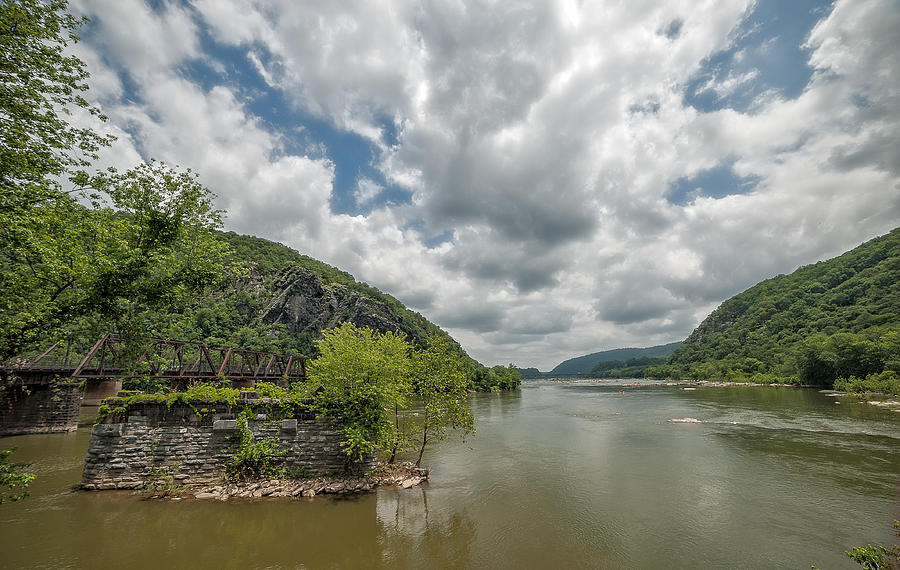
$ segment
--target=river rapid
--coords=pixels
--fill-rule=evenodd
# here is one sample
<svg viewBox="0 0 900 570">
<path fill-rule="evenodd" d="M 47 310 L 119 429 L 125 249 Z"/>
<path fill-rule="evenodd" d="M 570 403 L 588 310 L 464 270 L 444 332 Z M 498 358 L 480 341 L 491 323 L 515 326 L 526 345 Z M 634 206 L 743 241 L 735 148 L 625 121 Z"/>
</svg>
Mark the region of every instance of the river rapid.
<svg viewBox="0 0 900 570">
<path fill-rule="evenodd" d="M 859 568 L 842 553 L 852 546 L 896 541 L 890 525 L 900 512 L 900 413 L 837 399 L 809 389 L 738 386 L 693 388 L 610 382 L 602 383 L 526 383 L 520 392 L 472 395 L 477 433 L 463 440 L 452 438 L 429 447 L 422 462 L 432 469 L 430 482 L 411 490 L 383 489 L 375 493 L 339 498 L 198 501 L 146 500 L 129 492 L 85 492 L 72 490 L 79 481 L 94 409 L 85 408 L 78 433 L 3 438 L 0 448 L 19 447 L 10 459 L 31 462 L 38 476 L 28 500 L 0 505 L 0 568 L 805 568 Z M 672 418 L 696 418 L 701 423 L 672 423 Z"/>
</svg>

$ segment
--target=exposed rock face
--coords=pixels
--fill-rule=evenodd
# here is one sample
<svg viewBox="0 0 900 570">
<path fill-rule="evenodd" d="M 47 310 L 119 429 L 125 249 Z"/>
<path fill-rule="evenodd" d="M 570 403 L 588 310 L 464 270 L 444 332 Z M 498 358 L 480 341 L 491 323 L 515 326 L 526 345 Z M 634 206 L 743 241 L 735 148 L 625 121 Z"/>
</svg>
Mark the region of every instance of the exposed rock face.
<svg viewBox="0 0 900 570">
<path fill-rule="evenodd" d="M 365 297 L 343 285 L 324 286 L 317 275 L 303 269 L 293 268 L 281 274 L 274 284 L 274 295 L 265 305 L 260 314 L 263 323 L 283 323 L 292 334 L 308 333 L 316 336 L 322 331 L 348 321 L 362 327 L 367 327 L 382 332 L 404 332 L 416 342 L 421 341 L 417 332 L 406 326 L 402 317 L 386 305 Z"/>
<path fill-rule="evenodd" d="M 41 433 L 74 432 L 77 428 L 78 416 L 82 398 L 80 386 L 76 383 L 56 382 L 52 373 L 22 373 L 17 376 L 0 375 L 0 416 L 0 436 Z"/>
</svg>

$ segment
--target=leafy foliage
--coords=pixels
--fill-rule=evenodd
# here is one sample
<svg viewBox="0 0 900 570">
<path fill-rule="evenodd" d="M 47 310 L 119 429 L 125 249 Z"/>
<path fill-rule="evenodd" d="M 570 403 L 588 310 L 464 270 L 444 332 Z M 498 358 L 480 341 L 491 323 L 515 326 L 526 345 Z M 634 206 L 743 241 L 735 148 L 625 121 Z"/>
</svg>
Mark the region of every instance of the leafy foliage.
<svg viewBox="0 0 900 570">
<path fill-rule="evenodd" d="M 310 378 L 305 391 L 313 393 L 316 408 L 336 418 L 344 439 L 342 446 L 348 457 L 348 463 L 359 461 L 375 451 L 389 452 L 393 458 L 397 450 L 412 440 L 420 440 L 419 461 L 428 442 L 444 437 L 448 429 L 473 430 L 473 419 L 468 404 L 466 365 L 449 341 L 441 337 L 431 337 L 425 350 L 417 349 L 400 336 L 392 332 L 380 333 L 345 322 L 339 327 L 326 331 L 319 343 L 320 355 L 309 365 Z M 412 397 L 423 407 L 418 420 L 401 426 L 398 414 L 410 404 Z"/>
<path fill-rule="evenodd" d="M 898 228 L 832 260 L 802 267 L 790 275 L 783 275 L 764 281 L 724 302 L 704 320 L 665 364 L 649 368 L 646 374 L 658 377 L 740 380 L 763 379 L 831 385 L 839 378 L 853 376 L 861 378 L 887 370 L 900 371 L 900 347 L 896 341 L 900 328 L 900 232 Z"/>
<path fill-rule="evenodd" d="M 71 126 L 67 117 L 74 108 L 105 120 L 98 108 L 91 106 L 80 94 L 88 89 L 86 81 L 89 75 L 83 62 L 76 57 L 64 54 L 66 47 L 79 39 L 73 30 L 86 21 L 66 13 L 67 2 L 63 0 L 16 0 L 0 3 L 0 126 L 0 216 L 16 215 L 55 202 L 70 203 L 69 196 L 62 191 L 61 177 L 74 174 L 95 159 L 97 150 L 111 140 L 88 129 Z"/>
<path fill-rule="evenodd" d="M 868 570 L 887 570 L 900 568 L 900 545 L 894 545 L 890 548 L 879 545 L 868 544 L 864 547 L 854 547 L 844 553 L 851 559 Z M 893 526 L 897 535 L 900 536 L 900 521 L 894 520 Z"/>
<path fill-rule="evenodd" d="M 119 173 L 114 170 L 90 177 L 86 172 L 99 148 L 111 140 L 88 129 L 73 127 L 67 115 L 74 109 L 101 116 L 79 93 L 87 89 L 85 65 L 77 57 L 65 55 L 65 47 L 78 39 L 73 30 L 84 21 L 65 13 L 66 1 L 19 0 L 0 4 L 0 42 L 4 45 L 0 63 L 0 189 L 0 360 L 15 356 L 33 344 L 81 329 L 89 336 L 105 328 L 144 336 L 168 320 L 187 299 L 222 277 L 229 250 L 209 232 L 221 225 L 220 213 L 212 208 L 213 195 L 199 184 L 191 171 L 179 171 L 154 162 Z"/>
<path fill-rule="evenodd" d="M 807 384 L 833 385 L 838 379 L 880 377 L 882 372 L 895 376 L 900 370 L 900 331 L 884 327 L 873 327 L 858 333 L 836 333 L 830 336 L 819 334 L 804 340 L 794 349 L 794 365 L 801 380 Z"/>
<path fill-rule="evenodd" d="M 893 395 L 900 395 L 900 375 L 893 370 L 885 370 L 879 373 L 867 375 L 865 378 L 857 378 L 855 375 L 848 378 L 839 378 L 835 380 L 834 387 L 836 390 L 854 393 L 877 393 Z"/>
<path fill-rule="evenodd" d="M 374 451 L 391 449 L 397 438 L 397 433 L 388 411 L 405 407 L 415 371 L 415 363 L 412 358 L 413 347 L 400 335 L 390 332 L 378 334 L 368 328 L 359 328 L 351 323 L 344 323 L 339 327 L 325 331 L 317 343 L 320 355 L 309 364 L 308 388 L 315 391 L 315 407 L 338 418 L 344 441 L 342 445 L 350 461 L 359 461 Z"/>
<path fill-rule="evenodd" d="M 170 408 L 176 404 L 184 404 L 192 407 L 196 403 L 201 401 L 209 403 L 222 403 L 234 405 L 240 394 L 240 390 L 208 384 L 197 384 L 184 391 L 176 391 L 168 390 L 155 393 L 137 393 L 126 396 L 117 396 L 104 399 L 98 409 L 97 423 L 103 422 L 109 414 L 125 413 L 131 405 L 144 402 L 164 403 Z M 265 386 L 263 382 L 257 386 Z"/>
<path fill-rule="evenodd" d="M 285 450 L 279 448 L 277 439 L 269 437 L 256 440 L 249 427 L 249 420 L 252 416 L 251 412 L 245 411 L 236 417 L 237 428 L 234 436 L 235 450 L 225 470 L 225 480 L 230 481 L 251 481 L 263 479 L 276 479 L 284 477 L 285 473 L 284 462 Z"/>
<path fill-rule="evenodd" d="M 520 386 L 522 378 L 521 372 L 512 363 L 507 366 L 497 365 L 490 368 L 479 366 L 475 370 L 469 387 L 477 391 L 486 391 L 509 390 L 516 389 Z"/>
<path fill-rule="evenodd" d="M 65 13 L 65 0 L 18 0 L 0 4 L 0 160 L 0 358 L 10 357 L 52 328 L 58 326 L 71 316 L 73 304 L 66 296 L 73 283 L 90 266 L 91 250 L 84 250 L 94 231 L 84 222 L 87 212 L 61 184 L 68 177 L 83 177 L 79 170 L 88 166 L 99 148 L 110 141 L 88 129 L 72 127 L 66 117 L 74 108 L 102 118 L 98 109 L 90 106 L 80 94 L 87 89 L 85 65 L 76 57 L 64 55 L 65 47 L 78 40 L 74 31 L 83 21 Z"/>
<path fill-rule="evenodd" d="M 416 392 L 422 402 L 421 429 L 421 443 L 416 465 L 419 466 L 428 441 L 443 438 L 448 429 L 461 429 L 468 433 L 474 429 L 474 418 L 471 412 L 466 393 L 468 382 L 464 372 L 462 363 L 445 338 L 434 337 L 429 340 L 427 349 L 416 354 L 419 367 L 416 380 Z M 507 376 L 518 376 L 518 370 L 511 365 L 507 372 Z"/>
<path fill-rule="evenodd" d="M 16 501 L 26 498 L 29 494 L 27 489 L 31 482 L 35 479 L 35 475 L 31 473 L 22 471 L 30 465 L 27 463 L 13 463 L 9 461 L 9 456 L 14 452 L 16 448 L 0 450 L 0 504 L 6 501 Z"/>
</svg>

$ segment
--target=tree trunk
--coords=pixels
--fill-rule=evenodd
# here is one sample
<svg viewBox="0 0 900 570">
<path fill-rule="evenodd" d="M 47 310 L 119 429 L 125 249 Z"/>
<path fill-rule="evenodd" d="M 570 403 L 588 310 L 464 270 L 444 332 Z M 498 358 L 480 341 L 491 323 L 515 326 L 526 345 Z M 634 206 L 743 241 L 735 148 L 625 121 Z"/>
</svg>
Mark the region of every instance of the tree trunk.
<svg viewBox="0 0 900 570">
<path fill-rule="evenodd" d="M 421 445 L 418 457 L 416 464 L 416 467 L 420 467 L 421 460 L 422 458 L 427 441 L 427 424 L 423 430 L 423 434 L 422 445 Z"/>
<path fill-rule="evenodd" d="M 392 448 L 390 457 L 388 461 L 389 464 L 393 464 L 395 460 L 398 447 L 399 443 L 399 439 L 395 439 L 394 444 Z M 399 438 L 399 433 L 400 429 L 399 422 L 398 406 L 395 404 L 395 425 L 396 433 L 395 437 Z"/>
</svg>

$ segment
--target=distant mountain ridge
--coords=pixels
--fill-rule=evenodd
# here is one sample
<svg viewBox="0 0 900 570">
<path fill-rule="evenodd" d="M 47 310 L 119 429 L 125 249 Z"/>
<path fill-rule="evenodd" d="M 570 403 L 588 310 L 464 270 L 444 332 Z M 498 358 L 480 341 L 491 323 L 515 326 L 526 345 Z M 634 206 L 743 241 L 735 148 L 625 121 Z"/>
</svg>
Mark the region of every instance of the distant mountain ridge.
<svg viewBox="0 0 900 570">
<path fill-rule="evenodd" d="M 546 374 L 553 375 L 568 375 L 585 374 L 591 371 L 595 366 L 601 362 L 618 360 L 623 361 L 635 358 L 650 357 L 666 357 L 674 353 L 676 349 L 682 345 L 682 340 L 671 343 L 643 348 L 622 348 L 603 351 L 573 358 L 563 361 Z"/>
<path fill-rule="evenodd" d="M 540 372 L 537 368 L 532 367 L 528 368 L 520 368 L 518 369 L 520 373 L 523 380 L 541 379 L 545 377 L 545 373 Z"/>
</svg>

